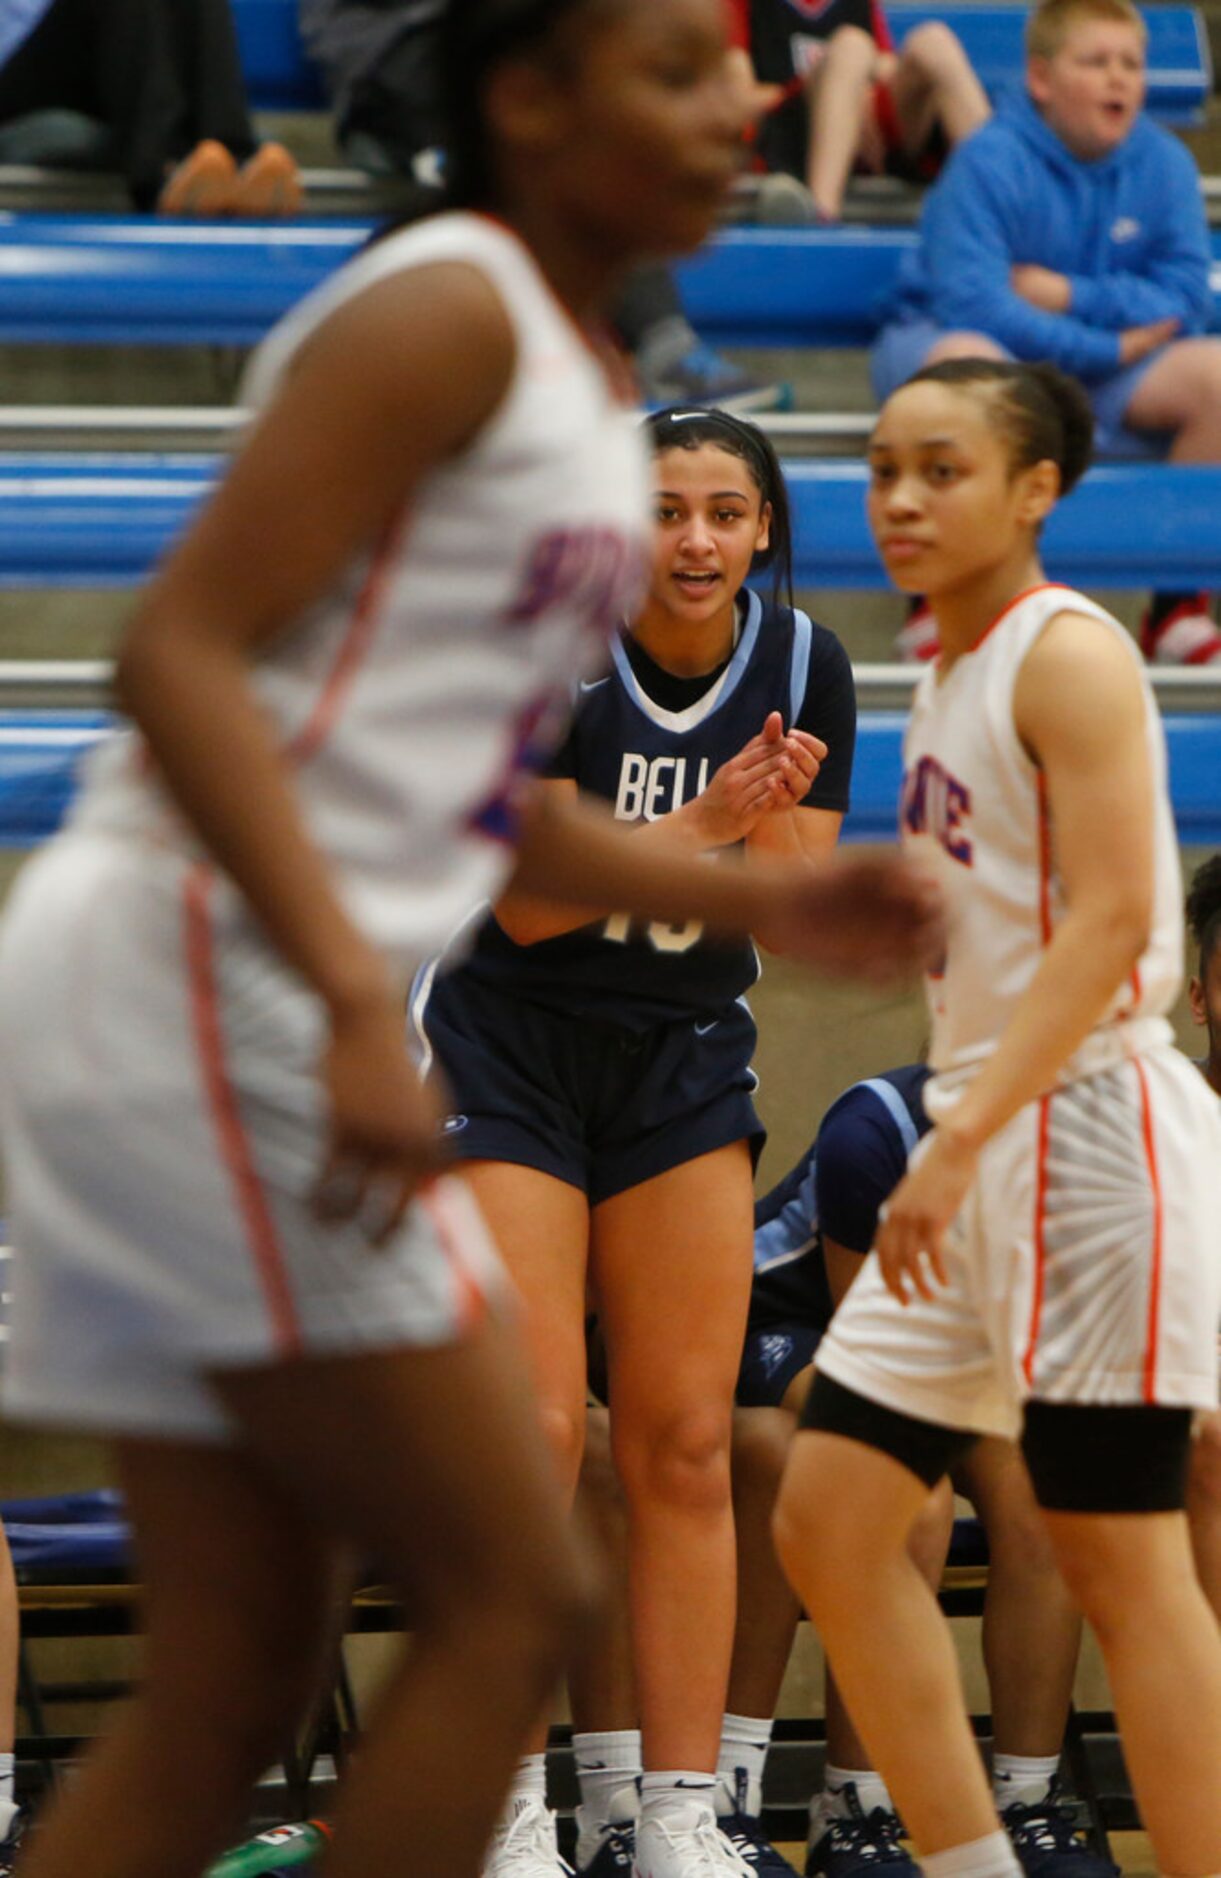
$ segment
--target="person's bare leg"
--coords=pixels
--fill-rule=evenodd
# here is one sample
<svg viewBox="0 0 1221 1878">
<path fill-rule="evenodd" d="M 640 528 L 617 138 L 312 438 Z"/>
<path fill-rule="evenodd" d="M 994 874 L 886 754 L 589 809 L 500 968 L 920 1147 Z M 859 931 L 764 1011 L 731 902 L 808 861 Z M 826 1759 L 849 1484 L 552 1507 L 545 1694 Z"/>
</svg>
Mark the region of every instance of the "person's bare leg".
<svg viewBox="0 0 1221 1878">
<path fill-rule="evenodd" d="M 735 1554 L 729 1458 L 733 1395 L 744 1334 L 752 1266 L 753 1202 L 749 1155 L 745 1142 L 737 1142 L 678 1167 L 602 1202 L 594 1211 L 593 1265 L 610 1363 L 611 1427 L 615 1459 L 629 1509 L 630 1586 L 636 1680 L 645 1771 L 716 1769 L 735 1618 Z"/>
<path fill-rule="evenodd" d="M 1125 1755 L 1139 1809 L 1161 1873 L 1190 1878 L 1221 1872 L 1221 1654 L 1217 1622 L 1195 1575 L 1186 1518 L 1182 1513 L 1076 1514 L 1057 1512 L 1044 1514 L 1065 1579 L 1097 1635 L 1106 1662 Z"/>
<path fill-rule="evenodd" d="M 117 1445 L 119 1475 L 134 1529 L 137 1558 L 145 1586 L 147 1641 L 139 1693 L 69 1785 L 46 1807 L 21 1867 L 35 1878 L 195 1878 L 214 1855 L 241 1834 L 253 1781 L 284 1746 L 314 1684 L 332 1584 L 329 1549 L 318 1526 L 270 1473 L 245 1453 L 187 1443 L 125 1440 Z"/>
<path fill-rule="evenodd" d="M 936 1595 L 945 1566 L 953 1525 L 953 1494 L 947 1478 L 928 1495 L 913 1524 L 907 1542 L 908 1555 L 925 1582 Z M 834 1674 L 828 1659 L 825 1691 L 827 1759 L 831 1766 L 847 1770 L 864 1770 L 872 1766 L 868 1751 L 857 1732 L 835 1680 Z"/>
<path fill-rule="evenodd" d="M 560 1489 L 569 1505 L 576 1493 L 585 1435 L 587 1365 L 584 1332 L 589 1213 L 584 1193 L 547 1173 L 510 1163 L 475 1160 L 460 1170 L 472 1189 L 523 1305 L 521 1328 L 528 1355 L 542 1429 L 555 1463 Z M 552 1707 L 549 1701 L 522 1744 L 523 1754 L 538 1755 L 546 1751 Z"/>
<path fill-rule="evenodd" d="M 876 45 L 870 34 L 857 26 L 843 26 L 833 33 L 809 86 L 809 139 L 807 151 L 807 183 L 820 217 L 831 222 L 840 220 L 847 181 L 856 160 L 878 56 Z"/>
<path fill-rule="evenodd" d="M 992 1706 L 994 1744 L 996 1753 L 1043 1759 L 1060 1754 L 1076 1668 L 1082 1625 L 1080 1610 L 1063 1580 L 1018 1445 L 995 1437 L 978 1441 L 958 1469 L 958 1476 L 987 1530 L 990 1561 L 983 1622 L 983 1648 Z"/>
<path fill-rule="evenodd" d="M 591 1596 L 588 1562 L 574 1541 L 551 1456 L 539 1435 L 537 1409 L 519 1339 L 510 1325 L 492 1316 L 465 1341 L 440 1348 L 307 1361 L 223 1378 L 217 1385 L 258 1455 L 295 1496 L 356 1542 L 400 1590 L 413 1615 L 413 1647 L 379 1699 L 344 1781 L 327 1870 L 331 1878 L 450 1878 L 475 1878 L 531 1722 L 575 1642 Z"/>
<path fill-rule="evenodd" d="M 737 1611 L 726 1708 L 740 1716 L 766 1717 L 773 1715 L 802 1611 L 778 1560 L 772 1537 L 772 1518 L 789 1447 L 796 1428 L 796 1415 L 787 1408 L 751 1407 L 734 1410 L 731 1467 L 737 1563 Z M 807 1368 L 794 1381 L 803 1397 L 811 1371 Z"/>
<path fill-rule="evenodd" d="M 1175 434 L 1168 453 L 1171 461 L 1186 463 L 1221 463 L 1221 339 L 1203 337 L 1177 340 L 1155 356 L 1139 382 L 1124 414 L 1126 424 L 1139 430 L 1171 431 Z"/>
<path fill-rule="evenodd" d="M 938 123 L 950 145 L 956 145 L 986 122 L 991 114 L 990 102 L 956 34 L 942 21 L 928 21 L 905 35 L 890 88 L 906 151 L 914 157 L 924 148 Z"/>
<path fill-rule="evenodd" d="M 1221 1622 L 1221 1409 L 1198 1414 L 1190 1462 L 1187 1511 L 1197 1575 L 1215 1615 Z"/>
<path fill-rule="evenodd" d="M 923 1482 L 892 1458 L 864 1444 L 820 1431 L 805 1430 L 795 1436 L 776 1515 L 777 1548 L 790 1579 L 822 1636 L 861 1736 L 919 1850 L 927 1855 L 989 1836 L 998 1830 L 998 1819 L 965 1708 L 955 1651 L 932 1591 L 909 1555 L 908 1536 L 929 1495 Z"/>
</svg>

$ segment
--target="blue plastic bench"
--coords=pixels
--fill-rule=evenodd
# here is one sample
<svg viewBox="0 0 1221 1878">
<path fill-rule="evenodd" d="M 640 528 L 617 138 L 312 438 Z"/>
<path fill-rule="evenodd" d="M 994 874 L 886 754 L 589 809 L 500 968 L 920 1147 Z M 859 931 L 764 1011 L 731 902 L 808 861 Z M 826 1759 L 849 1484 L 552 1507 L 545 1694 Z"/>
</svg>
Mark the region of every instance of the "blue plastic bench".
<svg viewBox="0 0 1221 1878">
<path fill-rule="evenodd" d="M 20 848 L 35 845 L 58 827 L 74 795 L 79 761 L 103 733 L 107 720 L 99 713 L 33 713 L 0 715 L 0 847 Z M 1221 714 L 1175 713 L 1165 715 L 1175 815 L 1181 842 L 1211 846 L 1221 844 Z M 902 712 L 862 712 L 853 779 L 853 805 L 844 832 L 852 839 L 889 840 L 894 836 L 901 769 Z"/>
<path fill-rule="evenodd" d="M 348 219 L 268 225 L 185 222 L 117 215 L 34 214 L 0 213 L 0 342 L 254 345 L 280 316 L 361 246 L 372 224 Z M 825 230 L 745 227 L 725 230 L 678 269 L 685 305 L 701 333 L 718 344 L 855 347 L 868 344 L 876 330 L 878 304 L 893 284 L 902 257 L 917 240 L 911 229 L 848 227 Z M 1213 235 L 1213 285 L 1221 320 L 1221 229 Z"/>
<path fill-rule="evenodd" d="M 248 89 L 256 107 L 276 109 L 317 109 L 326 101 L 317 70 L 306 55 L 297 22 L 297 0 L 232 0 Z M 1149 108 L 1167 122 L 1192 122 L 1200 116 L 1212 86 L 1208 42 L 1199 13 L 1191 6 L 1166 5 L 1143 8 L 1148 27 Z M 994 93 L 1021 73 L 1025 6 L 1006 4 L 955 5 L 941 13 L 926 6 L 893 4 L 888 11 L 897 43 L 912 27 L 928 19 L 945 18 L 951 22 L 986 87 Z"/>
<path fill-rule="evenodd" d="M 0 587 L 122 586 L 139 580 L 171 542 L 214 481 L 219 460 L 204 456 L 95 455 L 0 456 Z M 1096 466 L 1049 520 L 1044 547 L 1052 573 L 1079 586 L 1119 589 L 1148 586 L 1221 589 L 1221 467 L 1131 463 Z M 853 459 L 787 461 L 786 478 L 793 505 L 796 580 L 802 588 L 879 588 L 886 582 L 867 530 L 864 511 L 866 467 Z"/>
</svg>

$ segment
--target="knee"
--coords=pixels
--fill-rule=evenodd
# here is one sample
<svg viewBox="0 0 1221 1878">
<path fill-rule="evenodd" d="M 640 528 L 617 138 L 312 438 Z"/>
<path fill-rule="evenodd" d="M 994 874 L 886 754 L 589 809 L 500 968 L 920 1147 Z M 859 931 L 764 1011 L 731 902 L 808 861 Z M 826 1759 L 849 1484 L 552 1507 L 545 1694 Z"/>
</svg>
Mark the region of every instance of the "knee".
<svg viewBox="0 0 1221 1878">
<path fill-rule="evenodd" d="M 904 39 L 900 55 L 902 64 L 914 66 L 926 80 L 942 81 L 961 72 L 967 65 L 966 56 L 961 43 L 951 28 L 942 21 L 927 21 L 910 32 Z"/>
<path fill-rule="evenodd" d="M 718 1405 L 685 1406 L 653 1419 L 638 1429 L 621 1429 L 615 1439 L 615 1457 L 628 1501 L 638 1508 L 641 1502 L 660 1503 L 692 1513 L 714 1513 L 730 1507 L 730 1407 Z"/>
<path fill-rule="evenodd" d="M 927 366 L 948 360 L 968 358 L 998 360 L 1005 356 L 999 344 L 983 333 L 963 330 L 948 332 L 940 336 L 925 356 L 923 364 Z"/>
<path fill-rule="evenodd" d="M 876 42 L 867 31 L 854 25 L 845 25 L 838 28 L 831 36 L 828 42 L 826 55 L 819 70 L 833 70 L 841 77 L 850 71 L 868 75 L 873 71 L 878 55 Z"/>
<path fill-rule="evenodd" d="M 735 1499 L 756 1506 L 762 1503 L 774 1505 L 794 1429 L 794 1418 L 787 1410 L 768 1407 L 752 1407 L 735 1411 L 732 1421 L 732 1476 Z"/>
<path fill-rule="evenodd" d="M 554 1459 L 561 1480 L 569 1486 L 575 1483 L 580 1473 L 585 1433 L 585 1412 L 583 1403 L 570 1405 L 556 1400 L 543 1400 L 538 1408 L 540 1423 L 547 1446 Z"/>
</svg>

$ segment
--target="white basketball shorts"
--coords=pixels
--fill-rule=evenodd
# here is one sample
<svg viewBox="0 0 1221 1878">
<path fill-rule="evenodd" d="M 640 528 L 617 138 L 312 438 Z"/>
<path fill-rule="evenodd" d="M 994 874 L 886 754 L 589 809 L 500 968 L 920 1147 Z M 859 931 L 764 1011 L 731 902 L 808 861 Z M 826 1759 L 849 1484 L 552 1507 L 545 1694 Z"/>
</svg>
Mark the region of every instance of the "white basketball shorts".
<svg viewBox="0 0 1221 1878">
<path fill-rule="evenodd" d="M 321 1224 L 309 1206 L 325 1147 L 324 1095 L 316 1071 L 326 1032 L 323 1007 L 228 902 L 214 909 L 209 870 L 111 837 L 77 832 L 61 836 L 23 869 L 0 927 L 0 1142 L 4 1150 L 13 1278 L 3 1405 L 19 1420 L 216 1441 L 231 1439 L 229 1419 L 208 1385 L 209 1370 L 269 1363 L 285 1356 L 438 1345 L 461 1338 L 507 1281 L 472 1197 L 458 1181 L 442 1178 L 417 1199 L 391 1243 L 375 1250 L 355 1223 Z"/>
<path fill-rule="evenodd" d="M 1221 1106 L 1194 1065 L 1171 1047 L 1157 1047 L 1066 1086 L 1023 1109 L 982 1151 L 976 1181 L 945 1242 L 949 1285 L 903 1306 L 885 1288 L 876 1254 L 870 1254 L 819 1348 L 817 1367 L 842 1385 L 915 1419 L 1015 1438 L 1027 1396 L 1050 1402 L 1214 1407 L 1218 1390 L 1216 1329 L 1221 1298 Z"/>
</svg>

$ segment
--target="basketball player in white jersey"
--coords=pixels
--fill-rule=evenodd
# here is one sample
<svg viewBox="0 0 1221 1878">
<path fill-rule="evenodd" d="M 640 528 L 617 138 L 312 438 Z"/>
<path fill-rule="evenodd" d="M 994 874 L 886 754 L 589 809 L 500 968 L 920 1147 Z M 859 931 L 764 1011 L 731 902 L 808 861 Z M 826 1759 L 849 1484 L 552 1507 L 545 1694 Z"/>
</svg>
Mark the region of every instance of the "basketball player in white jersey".
<svg viewBox="0 0 1221 1878">
<path fill-rule="evenodd" d="M 1217 1402 L 1216 1328 L 1221 1287 L 1221 1114 L 1202 1077 L 1174 1047 L 1166 1019 L 1182 970 L 1181 888 L 1159 717 L 1133 644 L 1118 624 L 1084 596 L 1046 582 L 1037 556 L 1039 526 L 1088 461 L 1090 419 L 1082 393 L 1052 369 L 962 360 L 921 371 L 884 405 L 871 442 L 870 521 L 889 573 L 903 589 L 928 592 L 940 627 L 941 658 L 919 684 L 905 746 L 903 841 L 934 859 L 947 896 L 948 952 L 929 984 L 934 1076 L 924 1095 L 933 1126 L 884 1212 L 874 1248 L 820 1348 L 810 1402 L 787 1469 L 776 1526 L 785 1567 L 825 1640 L 849 1709 L 891 1791 L 928 1878 L 997 1878 L 1017 1872 L 964 1710 L 949 1632 L 905 1551 L 906 1534 L 932 1486 L 978 1434 L 1018 1434 L 1062 1570 L 1102 1643 L 1136 1796 L 1161 1872 L 1191 1878 L 1221 1871 L 1221 1636 L 1195 1575 L 1183 1508 L 1192 1412 Z"/>
<path fill-rule="evenodd" d="M 119 693 L 138 729 L 104 751 L 73 824 L 23 875 L 0 937 L 0 1100 L 16 1273 L 7 1399 L 15 1415 L 113 1433 L 149 1598 L 149 1662 L 139 1698 L 36 1836 L 29 1878 L 192 1878 L 242 1826 L 251 1779 L 276 1755 L 312 1686 L 340 1542 L 389 1573 L 411 1610 L 415 1648 L 380 1700 L 336 1821 L 333 1878 L 473 1878 L 520 1743 L 588 1598 L 541 1442 L 493 1251 L 464 1189 L 436 1180 L 435 1116 L 408 1069 L 401 1018 L 408 976 L 469 906 L 504 882 L 517 776 L 559 690 L 629 604 L 647 516 L 644 462 L 587 334 L 605 294 L 632 260 L 703 239 L 734 168 L 743 125 L 726 73 L 719 0 L 461 0 L 445 23 L 456 209 L 377 244 L 289 319 L 254 366 L 250 391 L 262 414 L 223 486 L 145 596 L 119 660 Z M 669 918 L 703 917 L 735 930 L 777 917 L 806 951 L 844 960 L 867 940 L 872 902 L 884 932 L 873 961 L 899 953 L 909 912 L 925 919 L 931 895 L 877 861 L 801 879 L 709 868 L 564 814 L 526 818 L 522 879 Z"/>
</svg>

